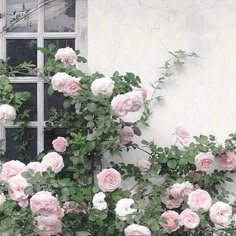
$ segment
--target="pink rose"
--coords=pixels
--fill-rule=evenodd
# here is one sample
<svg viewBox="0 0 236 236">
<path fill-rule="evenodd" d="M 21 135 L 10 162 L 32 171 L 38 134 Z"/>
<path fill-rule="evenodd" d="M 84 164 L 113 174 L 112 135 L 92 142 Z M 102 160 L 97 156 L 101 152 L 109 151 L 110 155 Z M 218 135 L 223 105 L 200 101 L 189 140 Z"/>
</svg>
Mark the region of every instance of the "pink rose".
<svg viewBox="0 0 236 236">
<path fill-rule="evenodd" d="M 210 153 L 199 153 L 195 158 L 195 163 L 197 171 L 206 171 L 210 169 L 213 164 L 215 157 Z"/>
<path fill-rule="evenodd" d="M 39 215 L 48 216 L 53 215 L 59 218 L 62 218 L 64 215 L 64 211 L 59 205 L 58 199 L 51 194 L 50 192 L 41 191 L 32 196 L 30 200 L 30 206 L 31 210 L 34 215 Z"/>
<path fill-rule="evenodd" d="M 29 196 L 24 193 L 26 192 L 24 192 L 27 187 L 31 185 L 31 184 L 28 183 L 26 179 L 19 174 L 11 178 L 8 182 L 8 192 L 11 199 L 15 201 L 22 202 L 20 201 L 25 201 L 28 197 Z"/>
<path fill-rule="evenodd" d="M 123 127 L 120 134 L 120 138 L 121 144 L 125 144 L 124 145 L 129 143 L 132 142 L 133 136 L 134 138 L 134 133 L 133 129 L 127 126 Z"/>
<path fill-rule="evenodd" d="M 42 163 L 38 162 L 31 162 L 26 166 L 25 171 L 26 171 L 30 169 L 31 170 L 35 173 L 34 174 L 40 173 L 46 170 L 46 168 Z"/>
<path fill-rule="evenodd" d="M 146 171 L 150 170 L 151 166 L 151 162 L 145 159 L 142 159 L 138 161 L 137 164 L 138 167 L 141 172 L 148 172 Z"/>
<path fill-rule="evenodd" d="M 112 168 L 107 168 L 109 169 L 104 169 L 97 175 L 98 181 L 98 185 L 100 189 L 104 192 L 112 192 L 116 190 L 116 189 L 120 187 L 121 183 L 121 176 L 119 172 Z"/>
<path fill-rule="evenodd" d="M 151 232 L 147 227 L 140 225 L 134 224 L 132 224 L 128 226 L 124 229 L 124 232 L 125 236 L 151 236 Z"/>
<path fill-rule="evenodd" d="M 135 91 L 139 91 L 141 94 L 143 98 L 143 100 L 146 100 L 147 96 L 147 90 L 144 88 L 138 88 L 136 89 L 135 90 Z"/>
<path fill-rule="evenodd" d="M 65 202 L 63 205 L 64 210 L 65 208 L 66 213 L 78 213 L 76 214 L 82 213 L 86 214 L 87 205 L 84 203 L 75 203 L 75 205 L 74 206 L 70 208 L 70 202 Z"/>
<path fill-rule="evenodd" d="M 178 220 L 179 214 L 177 212 L 173 211 L 168 211 L 164 212 L 161 216 L 161 220 L 160 224 L 162 227 L 168 231 L 172 231 L 170 232 L 176 231 L 179 227 Z"/>
<path fill-rule="evenodd" d="M 77 60 L 77 56 L 75 52 L 72 48 L 68 47 L 59 49 L 58 50 L 55 55 L 55 60 L 59 60 L 63 63 L 65 67 L 67 67 L 71 65 L 75 65 Z"/>
<path fill-rule="evenodd" d="M 182 211 L 178 218 L 179 220 L 180 225 L 182 226 L 182 225 L 189 229 L 193 229 L 197 227 L 200 223 L 200 218 L 196 212 L 194 212 L 190 209 L 184 209 L 186 210 Z"/>
<path fill-rule="evenodd" d="M 144 101 L 143 92 L 141 91 L 132 91 L 126 94 L 130 97 L 130 98 L 132 102 L 132 104 L 130 108 L 130 109 L 127 110 L 130 112 L 135 112 L 139 110 L 143 107 L 144 103 Z"/>
<path fill-rule="evenodd" d="M 172 197 L 177 198 L 181 198 L 185 199 L 190 193 L 191 192 L 193 191 L 194 187 L 189 181 L 183 183 L 179 184 L 181 183 L 176 183 L 172 185 L 169 189 L 170 189 L 170 193 Z"/>
<path fill-rule="evenodd" d="M 165 204 L 167 208 L 171 209 L 175 208 L 179 208 L 181 205 L 184 199 L 183 198 L 179 193 L 177 194 L 172 192 L 174 195 L 174 196 L 171 194 L 171 188 L 167 188 L 165 192 L 162 196 L 161 198 L 163 203 Z"/>
<path fill-rule="evenodd" d="M 52 144 L 55 151 L 60 152 L 65 152 L 66 150 L 66 146 L 67 148 L 68 144 L 67 140 L 63 137 L 58 137 L 52 141 Z"/>
<path fill-rule="evenodd" d="M 64 92 L 69 95 L 72 96 L 76 96 L 78 92 L 79 88 L 80 90 L 80 85 L 79 83 L 80 79 L 78 78 L 73 77 L 69 78 L 69 79 L 65 81 L 64 88 Z"/>
<path fill-rule="evenodd" d="M 208 192 L 200 189 L 199 189 L 192 191 L 189 195 L 187 204 L 192 210 L 196 210 L 203 209 L 204 211 L 208 211 L 211 206 L 212 202 L 212 199 Z"/>
<path fill-rule="evenodd" d="M 62 72 L 59 72 L 57 73 L 52 77 L 51 82 L 53 89 L 59 92 L 64 92 L 64 90 L 65 82 L 70 78 L 72 77 L 66 73 Z"/>
<path fill-rule="evenodd" d="M 111 106 L 112 113 L 114 116 L 121 117 L 127 115 L 129 110 L 132 105 L 132 102 L 130 97 L 126 94 L 120 94 L 122 95 L 118 95 L 112 99 Z"/>
<path fill-rule="evenodd" d="M 52 215 L 50 216 L 38 216 L 35 218 L 35 222 L 36 226 L 37 235 L 44 236 L 58 235 L 62 233 L 62 227 L 61 222 L 56 216 Z"/>
<path fill-rule="evenodd" d="M 221 154 L 220 159 L 219 161 L 222 167 L 226 170 L 235 170 L 236 168 L 236 157 L 235 153 L 230 151 L 226 151 L 225 153 Z"/>
<path fill-rule="evenodd" d="M 64 166 L 64 164 L 62 156 L 55 152 L 51 152 L 47 154 L 43 157 L 43 158 L 41 163 L 45 166 L 47 167 L 45 168 L 51 167 L 52 171 L 56 173 L 59 173 L 62 169 Z"/>
<path fill-rule="evenodd" d="M 212 222 L 218 225 L 223 225 L 225 226 L 230 223 L 232 216 L 232 208 L 229 204 L 222 202 L 219 201 L 212 205 L 212 206 L 209 211 L 210 218 Z"/>
<path fill-rule="evenodd" d="M 12 160 L 7 162 L 2 165 L 1 176 L 2 181 L 6 181 L 5 182 L 9 181 L 9 179 L 24 171 L 25 169 L 25 164 L 24 164 L 21 162 L 17 160 Z"/>
<path fill-rule="evenodd" d="M 184 144 L 188 144 L 190 142 L 191 138 L 190 134 L 182 127 L 181 126 L 177 126 L 175 132 L 175 134 L 180 141 L 180 142 Z"/>
</svg>

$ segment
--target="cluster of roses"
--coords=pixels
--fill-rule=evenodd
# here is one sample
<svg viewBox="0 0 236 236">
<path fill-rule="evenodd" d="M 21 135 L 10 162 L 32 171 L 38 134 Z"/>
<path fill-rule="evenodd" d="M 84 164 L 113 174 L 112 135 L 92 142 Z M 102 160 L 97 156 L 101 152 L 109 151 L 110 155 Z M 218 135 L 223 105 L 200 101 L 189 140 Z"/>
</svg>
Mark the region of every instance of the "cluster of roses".
<svg viewBox="0 0 236 236">
<path fill-rule="evenodd" d="M 219 201 L 213 204 L 212 205 L 213 200 L 207 191 L 200 189 L 194 189 L 194 187 L 189 181 L 182 183 L 176 183 L 168 188 L 166 190 L 162 197 L 162 201 L 166 206 L 169 209 L 179 208 L 185 200 L 189 208 L 186 209 L 179 214 L 175 211 L 171 210 L 164 212 L 161 216 L 162 220 L 161 225 L 165 230 L 170 231 L 176 231 L 179 227 L 183 226 L 189 229 L 193 229 L 197 227 L 200 223 L 200 218 L 197 212 L 198 210 L 202 210 L 206 212 L 209 210 L 209 215 L 212 222 L 217 225 L 226 226 L 229 224 L 232 218 L 232 208 L 229 204 Z"/>
<path fill-rule="evenodd" d="M 120 173 L 116 170 L 112 168 L 107 168 L 109 169 L 104 169 L 97 175 L 98 185 L 98 186 L 102 192 L 96 193 L 93 198 L 92 202 L 93 204 L 93 208 L 97 209 L 98 210 L 105 210 L 108 208 L 107 204 L 105 200 L 106 196 L 105 193 L 108 192 L 112 192 L 114 191 L 121 186 L 122 181 Z M 131 216 L 137 212 L 137 209 L 132 208 L 132 205 L 136 202 L 131 198 L 124 198 L 119 200 L 116 204 L 115 212 L 117 217 L 121 220 L 125 221 L 126 219 L 127 221 L 127 216 Z M 125 236 L 141 235 L 144 236 L 151 236 L 151 232 L 146 226 L 135 224 L 131 224 L 124 229 L 124 232 Z"/>
<path fill-rule="evenodd" d="M 42 191 L 35 194 L 31 197 L 29 202 L 29 196 L 25 192 L 27 187 L 31 186 L 27 179 L 22 176 L 22 173 L 31 170 L 35 174 L 41 173 L 45 171 L 50 167 L 55 173 L 59 173 L 62 169 L 64 167 L 64 163 L 62 157 L 58 153 L 54 152 L 50 152 L 44 156 L 41 162 L 31 162 L 27 165 L 17 160 L 12 160 L 7 162 L 2 165 L 1 172 L 1 181 L 5 183 L 8 187 L 8 194 L 11 199 L 17 202 L 22 207 L 27 207 L 30 202 L 30 207 L 35 220 L 36 230 L 39 235 L 55 235 L 61 232 L 61 223 L 60 218 L 64 217 L 64 211 L 59 205 L 58 199 L 49 192 Z M 0 202 L 2 205 L 6 198 L 2 192 Z"/>
</svg>

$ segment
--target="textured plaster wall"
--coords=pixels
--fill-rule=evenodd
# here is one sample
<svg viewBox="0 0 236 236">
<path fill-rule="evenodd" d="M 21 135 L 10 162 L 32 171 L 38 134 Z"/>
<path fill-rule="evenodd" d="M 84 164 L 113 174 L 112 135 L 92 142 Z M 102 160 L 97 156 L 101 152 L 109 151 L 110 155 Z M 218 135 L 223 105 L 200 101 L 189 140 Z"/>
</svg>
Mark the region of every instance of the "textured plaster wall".
<svg viewBox="0 0 236 236">
<path fill-rule="evenodd" d="M 216 135 L 220 142 L 224 140 L 229 132 L 236 130 L 236 10 L 236 0 L 98 0 L 89 0 L 88 33 L 88 49 L 89 71 L 102 71 L 108 77 L 116 70 L 123 72 L 131 71 L 141 76 L 144 85 L 151 90 L 149 83 L 155 81 L 158 77 L 160 72 L 159 68 L 168 57 L 167 51 L 181 49 L 198 53 L 202 59 L 189 62 L 184 72 L 169 80 L 162 91 L 165 101 L 162 106 L 154 106 L 154 114 L 151 119 L 152 128 L 145 131 L 145 136 L 150 139 L 154 139 L 159 143 L 165 145 L 172 143 L 174 139 L 172 133 L 177 125 L 182 125 L 195 135 L 202 133 Z"/>
</svg>

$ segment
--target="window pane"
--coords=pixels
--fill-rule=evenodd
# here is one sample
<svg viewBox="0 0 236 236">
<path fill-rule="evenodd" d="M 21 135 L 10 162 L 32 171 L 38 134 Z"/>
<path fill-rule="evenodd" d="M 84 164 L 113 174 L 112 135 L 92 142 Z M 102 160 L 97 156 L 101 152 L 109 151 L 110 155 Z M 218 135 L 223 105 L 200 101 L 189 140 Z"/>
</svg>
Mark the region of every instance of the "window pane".
<svg viewBox="0 0 236 236">
<path fill-rule="evenodd" d="M 31 93 L 31 98 L 22 106 L 21 110 L 23 111 L 26 109 L 30 109 L 30 120 L 33 121 L 37 121 L 37 84 L 31 83 L 13 83 L 12 85 L 15 91 L 19 92 L 26 91 Z"/>
<path fill-rule="evenodd" d="M 45 7 L 45 32 L 74 32 L 75 30 L 75 0 L 56 0 L 49 4 Z"/>
<path fill-rule="evenodd" d="M 74 49 L 75 49 L 75 39 L 46 39 L 44 42 L 46 48 L 49 44 L 52 44 L 56 45 L 56 49 L 68 47 L 70 47 Z"/>
<path fill-rule="evenodd" d="M 18 159 L 26 162 L 30 160 L 35 160 L 37 156 L 37 129 L 35 128 L 27 128 L 27 139 L 30 138 L 30 140 L 29 144 L 26 149 L 27 149 L 25 153 L 23 155 L 16 149 L 17 145 L 23 143 L 21 142 L 14 141 L 14 136 L 16 135 L 17 129 L 18 128 L 6 128 L 6 154 L 9 160 L 10 159 Z"/>
<path fill-rule="evenodd" d="M 30 62 L 37 66 L 37 40 L 35 39 L 7 39 L 7 43 L 6 41 L 7 47 L 7 58 L 10 58 L 9 61 L 8 61 L 11 66 L 16 66 L 23 63 L 24 61 L 26 62 Z"/>
<path fill-rule="evenodd" d="M 52 108 L 54 108 L 58 111 L 64 111 L 63 104 L 64 98 L 63 94 L 56 91 L 51 95 L 52 96 L 48 95 L 48 89 L 49 85 L 47 84 L 45 84 L 44 87 L 44 119 L 47 120 L 48 120 L 49 116 L 49 113 Z"/>
<path fill-rule="evenodd" d="M 68 136 L 66 134 L 66 129 L 62 128 L 55 128 L 49 131 L 47 130 L 44 131 L 44 148 L 45 152 L 46 152 L 53 149 L 52 142 L 55 139 L 60 136 L 60 137 L 64 137 Z"/>
<path fill-rule="evenodd" d="M 32 10 L 37 9 L 37 0 L 8 0 L 6 1 L 7 5 L 6 4 L 7 12 L 7 26 L 11 26 L 10 27 L 8 31 L 19 32 L 36 32 L 37 30 L 37 23 L 38 11 L 36 11 L 32 14 L 27 14 Z M 17 20 L 19 22 L 13 25 L 12 24 L 13 22 L 14 24 Z M 29 15 L 29 17 L 24 18 L 23 20 L 24 16 L 28 16 Z M 19 21 L 18 20 L 18 19 L 23 19 Z"/>
</svg>

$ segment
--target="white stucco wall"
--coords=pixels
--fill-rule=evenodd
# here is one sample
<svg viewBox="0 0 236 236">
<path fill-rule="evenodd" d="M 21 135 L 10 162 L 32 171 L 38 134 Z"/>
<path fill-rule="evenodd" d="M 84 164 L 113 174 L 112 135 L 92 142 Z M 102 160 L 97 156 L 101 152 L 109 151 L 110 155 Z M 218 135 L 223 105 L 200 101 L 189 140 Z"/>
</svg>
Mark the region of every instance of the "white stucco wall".
<svg viewBox="0 0 236 236">
<path fill-rule="evenodd" d="M 89 72 L 98 70 L 109 76 L 116 70 L 122 72 L 131 71 L 141 76 L 144 85 L 151 90 L 148 82 L 154 82 L 158 77 L 160 72 L 159 68 L 168 57 L 168 50 L 174 51 L 180 49 L 188 51 L 193 51 L 200 55 L 201 59 L 187 64 L 185 72 L 169 80 L 162 91 L 165 101 L 163 105 L 154 107 L 155 114 L 151 118 L 152 128 L 145 131 L 145 136 L 165 145 L 172 143 L 174 139 L 172 133 L 177 125 L 181 125 L 185 127 L 194 135 L 211 133 L 217 136 L 219 141 L 223 141 L 230 132 L 236 130 L 236 72 L 235 68 L 236 58 L 236 0 L 98 0 L 89 0 L 88 33 L 88 50 Z"/>
</svg>

